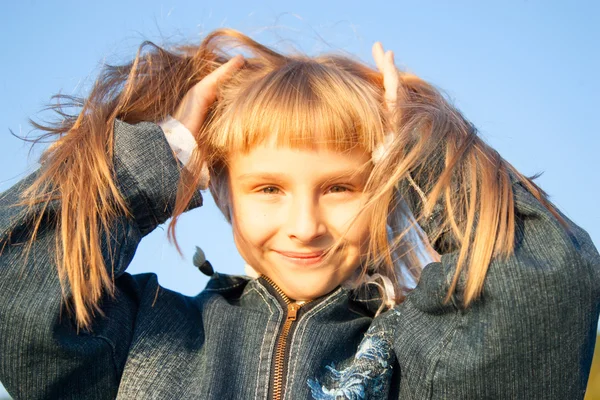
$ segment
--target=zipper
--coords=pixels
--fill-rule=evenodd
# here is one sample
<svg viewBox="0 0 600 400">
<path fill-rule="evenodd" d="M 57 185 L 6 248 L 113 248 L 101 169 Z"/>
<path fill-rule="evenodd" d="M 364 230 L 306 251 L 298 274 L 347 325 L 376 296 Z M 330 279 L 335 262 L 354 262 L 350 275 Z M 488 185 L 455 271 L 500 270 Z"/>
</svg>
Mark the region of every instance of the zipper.
<svg viewBox="0 0 600 400">
<path fill-rule="evenodd" d="M 272 389 L 271 391 L 273 400 L 280 400 L 283 398 L 284 384 L 286 374 L 287 358 L 289 354 L 289 345 L 288 338 L 291 330 L 298 318 L 300 309 L 311 302 L 312 300 L 301 302 L 293 302 L 271 279 L 264 275 L 260 275 L 277 293 L 281 298 L 287 307 L 286 316 L 285 320 L 281 329 L 279 335 L 274 356 L 274 365 L 270 380 Z"/>
</svg>

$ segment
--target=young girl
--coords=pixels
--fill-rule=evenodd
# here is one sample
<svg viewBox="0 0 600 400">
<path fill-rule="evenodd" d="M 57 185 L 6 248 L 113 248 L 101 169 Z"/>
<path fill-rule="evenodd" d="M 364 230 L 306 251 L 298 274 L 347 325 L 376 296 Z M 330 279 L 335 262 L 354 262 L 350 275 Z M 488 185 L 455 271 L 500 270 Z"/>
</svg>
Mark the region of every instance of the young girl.
<svg viewBox="0 0 600 400">
<path fill-rule="evenodd" d="M 343 56 L 281 55 L 230 29 L 211 32 L 200 45 L 168 50 L 146 44 L 131 64 L 106 68 L 76 116 L 61 113 L 61 122 L 43 129 L 58 138 L 42 157 L 41 168 L 2 195 L 0 206 L 0 379 L 15 398 L 139 399 L 274 399 L 583 398 L 589 371 L 599 310 L 600 258 L 588 235 L 554 208 L 541 190 L 477 137 L 475 128 L 431 86 L 416 76 L 396 71 L 392 54 L 375 45 L 374 56 L 379 72 Z M 202 205 L 200 190 L 208 187 L 232 227 L 237 248 L 257 277 L 220 275 L 200 260 L 201 269 L 212 276 L 205 290 L 193 298 L 160 287 L 154 274 L 130 275 L 125 271 L 141 238 L 172 216 L 170 235 L 183 211 Z M 420 262 L 426 255 L 438 260 L 421 268 Z"/>
</svg>

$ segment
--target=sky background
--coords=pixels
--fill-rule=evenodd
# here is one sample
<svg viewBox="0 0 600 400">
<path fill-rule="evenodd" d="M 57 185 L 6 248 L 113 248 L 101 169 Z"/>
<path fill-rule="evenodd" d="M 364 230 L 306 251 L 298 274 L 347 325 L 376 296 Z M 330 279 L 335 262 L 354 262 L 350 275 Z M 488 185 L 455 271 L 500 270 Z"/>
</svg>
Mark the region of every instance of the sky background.
<svg viewBox="0 0 600 400">
<path fill-rule="evenodd" d="M 140 1 L 106 0 L 101 2 L 20 0 L 3 2 L 0 18 L 0 45 L 3 61 L 0 66 L 0 192 L 5 190 L 36 168 L 40 147 L 29 155 L 29 145 L 10 135 L 9 130 L 22 134 L 30 132 L 27 118 L 42 120 L 50 115 L 39 112 L 54 93 L 85 95 L 104 62 L 115 63 L 130 59 L 143 39 L 165 44 L 200 41 L 205 33 L 222 26 L 238 29 L 263 43 L 285 51 L 293 47 L 310 54 L 335 51 L 353 55 L 373 65 L 370 54 L 372 43 L 378 40 L 394 51 L 398 67 L 413 72 L 444 90 L 462 112 L 479 128 L 481 136 L 526 176 L 544 172 L 537 182 L 549 193 L 552 201 L 571 219 L 588 231 L 598 248 L 600 244 L 599 177 L 600 77 L 600 2 L 590 1 L 507 0 L 503 1 L 324 1 L 226 1 L 220 2 L 149 0 Z M 180 257 L 166 239 L 166 228 L 159 228 L 143 240 L 128 272 L 157 272 L 161 285 L 192 296 L 201 290 L 207 279 L 191 265 L 195 245 L 201 246 L 218 272 L 243 273 L 243 263 L 233 244 L 230 229 L 207 193 L 204 207 L 188 213 L 180 221 L 178 234 L 185 258 Z"/>
</svg>

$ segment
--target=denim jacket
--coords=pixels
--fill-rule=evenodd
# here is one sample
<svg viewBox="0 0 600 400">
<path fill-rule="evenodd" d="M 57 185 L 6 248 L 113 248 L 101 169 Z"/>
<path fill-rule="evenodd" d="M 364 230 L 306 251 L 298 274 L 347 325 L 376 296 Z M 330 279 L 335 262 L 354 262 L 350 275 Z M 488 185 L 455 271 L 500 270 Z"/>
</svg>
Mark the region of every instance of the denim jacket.
<svg viewBox="0 0 600 400">
<path fill-rule="evenodd" d="M 380 300 L 375 292 L 358 293 L 342 287 L 302 306 L 292 303 L 266 278 L 214 274 L 202 292 L 193 298 L 160 287 L 154 274 L 129 275 L 126 270 L 141 239 L 171 215 L 180 169 L 159 126 L 149 123 L 115 123 L 114 167 L 116 180 L 132 212 L 132 217 L 119 217 L 103 247 L 107 265 L 114 263 L 115 300 L 105 297 L 101 304 L 105 316 L 96 316 L 90 331 L 77 330 L 63 303 L 54 259 L 55 231 L 52 221 L 59 204 L 53 203 L 25 263 L 22 258 L 32 219 L 18 203 L 20 193 L 31 183 L 35 173 L 2 194 L 0 204 L 0 379 L 15 399 L 430 399 L 576 399 L 584 396 L 594 345 L 599 310 L 600 258 L 588 235 L 570 221 L 570 232 L 563 229 L 554 217 L 516 181 L 514 187 L 517 217 L 515 254 L 508 259 L 492 261 L 481 297 L 468 309 L 461 308 L 459 299 L 443 302 L 457 257 L 455 253 L 443 254 L 441 262 L 426 265 L 418 284 L 402 304 L 374 318 Z M 201 206 L 200 193 L 193 200 L 189 208 Z"/>
</svg>

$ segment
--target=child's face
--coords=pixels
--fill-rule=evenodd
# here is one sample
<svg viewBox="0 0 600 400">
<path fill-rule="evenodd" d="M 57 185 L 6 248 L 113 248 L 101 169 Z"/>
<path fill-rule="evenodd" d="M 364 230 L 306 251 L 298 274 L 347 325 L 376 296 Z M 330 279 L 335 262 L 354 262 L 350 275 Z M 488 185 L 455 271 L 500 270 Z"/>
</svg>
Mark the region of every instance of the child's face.
<svg viewBox="0 0 600 400">
<path fill-rule="evenodd" d="M 368 246 L 369 230 L 368 213 L 363 213 L 350 225 L 367 199 L 363 190 L 370 171 L 358 172 L 370 159 L 370 154 L 358 149 L 343 153 L 325 149 L 315 150 L 304 150 L 267 144 L 256 147 L 248 153 L 236 153 L 229 158 L 229 170 L 234 238 L 241 255 L 256 271 L 269 277 L 291 298 L 297 300 L 309 300 L 328 293 L 352 275 L 359 266 Z M 344 234 L 343 246 L 337 249 L 328 263 L 322 261 L 324 252 Z"/>
</svg>

